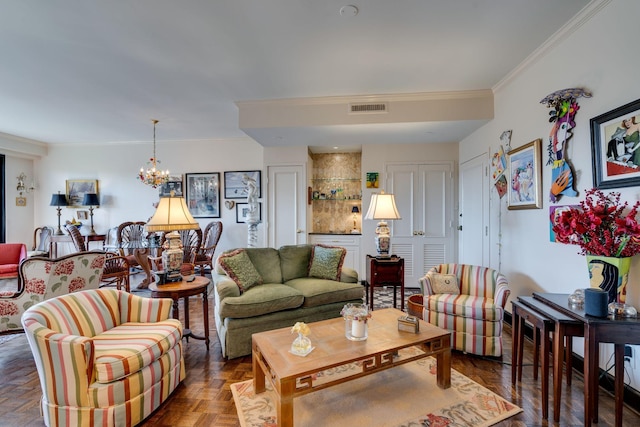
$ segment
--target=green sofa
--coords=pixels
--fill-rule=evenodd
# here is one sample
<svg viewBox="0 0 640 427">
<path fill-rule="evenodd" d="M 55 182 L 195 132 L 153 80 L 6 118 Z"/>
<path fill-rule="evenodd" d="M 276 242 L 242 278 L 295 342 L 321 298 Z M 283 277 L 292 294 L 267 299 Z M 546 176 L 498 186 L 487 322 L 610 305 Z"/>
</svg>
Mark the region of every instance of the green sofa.
<svg viewBox="0 0 640 427">
<path fill-rule="evenodd" d="M 239 286 L 225 272 L 220 265 L 220 256 L 216 262 L 216 268 L 212 274 L 215 302 L 214 313 L 216 327 L 224 356 L 230 359 L 251 354 L 252 334 L 284 327 L 289 327 L 300 321 L 311 322 L 340 317 L 340 311 L 346 303 L 362 303 L 363 287 L 359 284 L 357 272 L 351 268 L 341 267 L 340 281 L 308 277 L 313 245 L 292 245 L 279 248 L 249 248 L 243 249 L 262 279 L 262 283 L 241 292 Z M 318 262 L 317 256 L 314 262 Z"/>
</svg>

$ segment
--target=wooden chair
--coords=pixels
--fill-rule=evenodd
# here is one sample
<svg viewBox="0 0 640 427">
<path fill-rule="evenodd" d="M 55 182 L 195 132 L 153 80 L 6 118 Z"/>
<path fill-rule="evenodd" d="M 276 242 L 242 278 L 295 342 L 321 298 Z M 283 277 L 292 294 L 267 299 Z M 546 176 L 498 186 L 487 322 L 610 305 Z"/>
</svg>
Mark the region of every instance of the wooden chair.
<svg viewBox="0 0 640 427">
<path fill-rule="evenodd" d="M 135 249 L 143 246 L 144 241 L 147 237 L 147 233 L 144 229 L 145 222 L 141 221 L 135 222 L 128 221 L 120 224 L 117 231 L 116 243 L 119 249 L 120 255 L 126 258 L 130 267 L 140 265 L 134 254 Z"/>
<path fill-rule="evenodd" d="M 66 224 L 65 227 L 71 238 L 77 252 L 83 252 L 87 251 L 87 249 L 84 237 L 76 226 L 70 224 Z"/>
<path fill-rule="evenodd" d="M 203 235 L 203 242 L 196 254 L 194 262 L 195 266 L 199 269 L 200 275 L 204 277 L 205 271 L 205 267 L 208 266 L 211 272 L 213 270 L 214 254 L 223 229 L 223 223 L 220 221 L 213 221 L 206 225 Z"/>
<path fill-rule="evenodd" d="M 101 283 L 100 287 L 108 286 L 110 285 L 115 284 L 117 290 L 121 290 L 123 284 L 125 292 L 130 292 L 130 267 L 126 257 L 121 256 L 110 252 L 106 252 L 105 266 L 101 278 Z"/>
<path fill-rule="evenodd" d="M 50 240 L 51 236 L 54 232 L 53 228 L 48 226 L 37 227 L 34 231 L 33 240 L 32 246 L 30 251 L 27 251 L 27 257 L 37 256 L 41 256 L 48 257 L 50 253 Z"/>
</svg>

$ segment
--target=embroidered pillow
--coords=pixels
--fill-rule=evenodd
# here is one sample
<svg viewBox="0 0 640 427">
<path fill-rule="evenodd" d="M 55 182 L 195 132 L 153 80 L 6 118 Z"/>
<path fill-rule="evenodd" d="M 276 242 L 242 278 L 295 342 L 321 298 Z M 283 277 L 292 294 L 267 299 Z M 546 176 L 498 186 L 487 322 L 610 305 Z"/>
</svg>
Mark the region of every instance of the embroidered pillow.
<svg viewBox="0 0 640 427">
<path fill-rule="evenodd" d="M 220 256 L 218 261 L 220 266 L 225 272 L 238 286 L 241 293 L 242 293 L 252 287 L 263 283 L 263 279 L 253 265 L 248 255 L 244 249 L 238 249 L 231 252 L 226 253 Z"/>
<path fill-rule="evenodd" d="M 346 253 L 346 249 L 341 247 L 336 247 L 321 245 L 319 244 L 312 247 L 308 276 L 322 279 L 335 280 L 340 280 L 341 272 L 342 267 Z"/>
<path fill-rule="evenodd" d="M 430 274 L 429 278 L 431 285 L 432 291 L 436 294 L 460 294 L 457 276 L 454 274 Z"/>
</svg>

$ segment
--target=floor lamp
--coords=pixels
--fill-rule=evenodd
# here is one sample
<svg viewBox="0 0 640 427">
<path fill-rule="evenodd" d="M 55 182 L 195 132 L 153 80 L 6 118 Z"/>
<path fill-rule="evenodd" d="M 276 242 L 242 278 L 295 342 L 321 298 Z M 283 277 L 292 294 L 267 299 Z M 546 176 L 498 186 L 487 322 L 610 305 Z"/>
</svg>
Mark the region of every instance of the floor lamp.
<svg viewBox="0 0 640 427">
<path fill-rule="evenodd" d="M 94 206 L 98 208 L 100 204 L 98 196 L 96 193 L 87 193 L 84 195 L 83 204 L 85 206 L 89 206 L 90 217 L 91 223 L 91 227 L 89 235 L 96 235 L 96 232 L 94 228 L 93 218 L 93 214 Z"/>
<path fill-rule="evenodd" d="M 376 247 L 379 258 L 389 258 L 390 244 L 390 230 L 387 224 L 386 220 L 396 220 L 401 218 L 396 206 L 393 194 L 386 194 L 382 190 L 380 194 L 372 194 L 370 206 L 366 214 L 365 219 L 379 220 L 376 230 Z"/>
<path fill-rule="evenodd" d="M 58 226 L 55 235 L 62 235 L 64 234 L 61 228 L 61 206 L 68 206 L 66 195 L 62 194 L 61 195 L 59 191 L 57 194 L 53 194 L 50 202 L 50 206 L 57 206 Z"/>
</svg>

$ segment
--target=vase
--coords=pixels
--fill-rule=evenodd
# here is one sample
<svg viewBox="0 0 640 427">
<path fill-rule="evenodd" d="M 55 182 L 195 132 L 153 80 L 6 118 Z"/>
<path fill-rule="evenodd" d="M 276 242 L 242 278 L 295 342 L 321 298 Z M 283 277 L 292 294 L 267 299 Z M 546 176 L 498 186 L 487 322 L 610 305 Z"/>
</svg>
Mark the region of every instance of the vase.
<svg viewBox="0 0 640 427">
<path fill-rule="evenodd" d="M 616 302 L 623 304 L 626 302 L 626 289 L 631 262 L 631 257 L 625 257 L 619 258 L 594 255 L 586 255 L 587 260 L 590 280 L 590 287 L 604 289 L 608 294 L 608 303 Z"/>
<path fill-rule="evenodd" d="M 341 314 L 343 315 L 345 322 L 345 335 L 347 339 L 354 341 L 365 341 L 368 337 L 368 326 L 367 322 L 370 315 L 368 307 L 366 304 L 349 303 L 345 305 Z"/>
<path fill-rule="evenodd" d="M 307 337 L 298 332 L 298 337 L 294 339 L 291 345 L 291 353 L 298 355 L 307 355 L 312 349 L 311 340 Z"/>
</svg>

